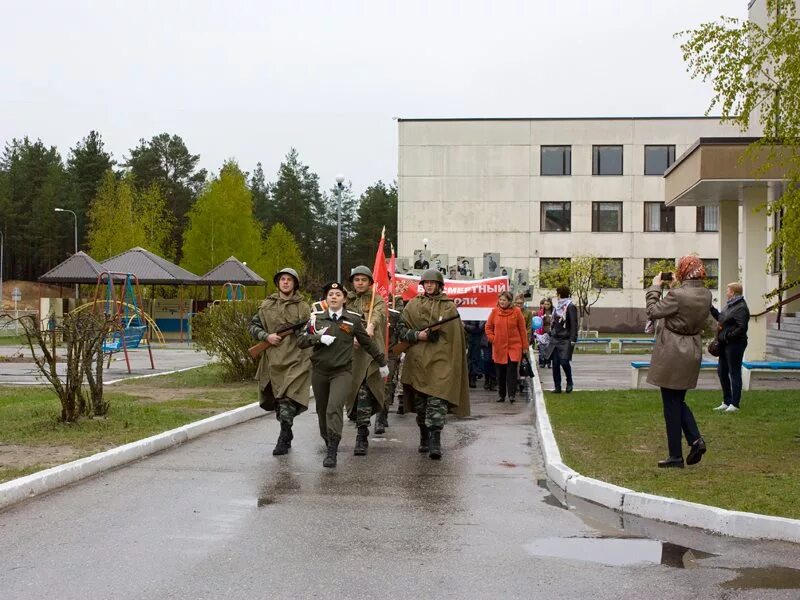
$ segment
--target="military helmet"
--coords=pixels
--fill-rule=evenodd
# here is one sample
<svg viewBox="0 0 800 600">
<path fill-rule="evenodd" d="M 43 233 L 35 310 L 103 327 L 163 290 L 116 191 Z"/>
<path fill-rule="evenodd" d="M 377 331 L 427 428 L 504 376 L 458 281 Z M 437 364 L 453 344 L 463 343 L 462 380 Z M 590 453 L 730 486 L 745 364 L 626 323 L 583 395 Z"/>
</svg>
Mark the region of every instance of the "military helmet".
<svg viewBox="0 0 800 600">
<path fill-rule="evenodd" d="M 294 278 L 295 284 L 295 290 L 299 289 L 300 285 L 298 272 L 291 268 L 287 267 L 282 269 L 275 274 L 273 278 L 273 282 L 277 288 L 278 282 L 281 276 L 285 274 L 289 275 Z"/>
<path fill-rule="evenodd" d="M 429 269 L 424 271 L 421 277 L 421 282 L 430 281 L 434 281 L 443 285 L 444 281 L 443 275 L 436 269 Z"/>
<path fill-rule="evenodd" d="M 361 265 L 352 269 L 350 273 L 349 280 L 352 284 L 353 278 L 357 275 L 362 275 L 367 276 L 370 280 L 370 284 L 374 283 L 374 280 L 372 272 L 367 266 Z"/>
</svg>

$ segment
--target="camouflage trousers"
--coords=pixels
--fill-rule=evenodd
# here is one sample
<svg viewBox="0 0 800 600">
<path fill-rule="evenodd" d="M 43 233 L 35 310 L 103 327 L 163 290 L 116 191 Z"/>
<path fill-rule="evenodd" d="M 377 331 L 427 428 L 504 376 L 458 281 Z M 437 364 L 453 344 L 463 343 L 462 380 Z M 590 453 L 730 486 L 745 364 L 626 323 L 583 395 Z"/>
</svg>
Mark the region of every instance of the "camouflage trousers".
<svg viewBox="0 0 800 600">
<path fill-rule="evenodd" d="M 446 400 L 432 396 L 426 396 L 417 392 L 414 396 L 414 406 L 416 414 L 416 421 L 419 426 L 426 426 L 429 430 L 436 431 L 440 431 L 444 426 L 448 409 L 448 404 Z"/>
<path fill-rule="evenodd" d="M 365 381 L 360 387 L 357 395 L 356 410 L 356 426 L 369 426 L 372 415 L 380 411 L 380 405 Z"/>
<path fill-rule="evenodd" d="M 280 422 L 285 422 L 292 426 L 294 418 L 308 409 L 305 406 L 288 398 L 283 398 L 276 400 L 275 418 Z"/>
</svg>

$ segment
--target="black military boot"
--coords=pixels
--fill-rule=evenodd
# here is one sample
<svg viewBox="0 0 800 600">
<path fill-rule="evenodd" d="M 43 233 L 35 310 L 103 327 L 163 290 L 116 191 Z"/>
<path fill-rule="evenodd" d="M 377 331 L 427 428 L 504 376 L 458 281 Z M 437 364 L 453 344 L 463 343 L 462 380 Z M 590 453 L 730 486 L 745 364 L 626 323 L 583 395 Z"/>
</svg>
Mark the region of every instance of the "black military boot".
<svg viewBox="0 0 800 600">
<path fill-rule="evenodd" d="M 327 454 L 323 462 L 323 466 L 327 468 L 332 468 L 336 467 L 337 463 L 337 455 L 340 438 L 339 436 L 330 436 L 327 448 Z"/>
<path fill-rule="evenodd" d="M 469 387 L 472 388 L 476 388 L 477 386 L 477 377 L 474 375 L 469 375 Z"/>
<path fill-rule="evenodd" d="M 367 454 L 368 444 L 368 440 L 369 430 L 367 426 L 359 426 L 356 439 L 354 451 L 354 456 L 364 456 Z"/>
<path fill-rule="evenodd" d="M 404 403 L 402 397 L 400 397 L 398 401 L 398 405 L 396 413 L 399 415 L 401 415 L 405 414 L 405 410 Z"/>
<path fill-rule="evenodd" d="M 376 435 L 384 434 L 385 430 L 388 426 L 388 421 L 387 414 L 385 411 L 389 409 L 383 409 L 377 413 L 376 418 L 375 427 L 374 431 Z"/>
<path fill-rule="evenodd" d="M 293 437 L 290 424 L 282 421 L 281 424 L 281 431 L 277 442 L 273 452 L 275 456 L 287 454 L 291 446 L 291 440 Z"/>
<path fill-rule="evenodd" d="M 418 450 L 421 453 L 425 453 L 429 452 L 429 440 L 430 436 L 428 428 L 424 425 L 419 425 L 420 435 L 420 440 Z"/>
<path fill-rule="evenodd" d="M 442 454 L 441 447 L 441 430 L 431 430 L 430 434 L 429 457 L 432 459 L 437 460 L 441 459 Z"/>
</svg>

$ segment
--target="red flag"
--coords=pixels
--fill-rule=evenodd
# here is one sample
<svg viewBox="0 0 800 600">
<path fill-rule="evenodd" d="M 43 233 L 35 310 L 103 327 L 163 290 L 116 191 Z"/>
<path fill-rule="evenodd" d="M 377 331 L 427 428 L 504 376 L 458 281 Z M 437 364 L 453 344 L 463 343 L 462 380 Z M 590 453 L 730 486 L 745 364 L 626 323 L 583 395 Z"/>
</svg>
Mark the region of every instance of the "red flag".
<svg viewBox="0 0 800 600">
<path fill-rule="evenodd" d="M 389 282 L 388 273 L 384 251 L 384 247 L 385 241 L 384 237 L 385 227 L 381 237 L 377 251 L 373 270 L 374 292 L 382 296 L 388 307 L 389 304 Z"/>
</svg>

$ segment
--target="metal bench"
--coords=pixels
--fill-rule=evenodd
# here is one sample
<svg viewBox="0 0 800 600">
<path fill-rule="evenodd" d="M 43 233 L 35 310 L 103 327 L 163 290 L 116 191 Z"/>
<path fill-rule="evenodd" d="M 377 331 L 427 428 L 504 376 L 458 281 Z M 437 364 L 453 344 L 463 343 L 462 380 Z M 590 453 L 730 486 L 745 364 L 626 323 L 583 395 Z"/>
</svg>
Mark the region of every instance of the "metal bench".
<svg viewBox="0 0 800 600">
<path fill-rule="evenodd" d="M 606 347 L 605 352 L 609 354 L 612 340 L 611 338 L 579 338 L 576 343 L 576 348 L 581 345 L 588 346 L 594 346 L 603 345 Z"/>
<path fill-rule="evenodd" d="M 743 390 L 749 390 L 751 387 L 752 375 L 757 374 L 767 374 L 769 378 L 773 378 L 777 375 L 786 375 L 787 373 L 796 374 L 800 374 L 800 361 L 744 361 L 742 364 L 743 369 L 742 374 L 742 386 Z"/>
<path fill-rule="evenodd" d="M 619 344 L 619 352 L 622 353 L 624 346 L 628 345 L 633 346 L 642 345 L 649 346 L 651 349 L 655 342 L 655 338 L 621 338 L 618 340 Z"/>
<path fill-rule="evenodd" d="M 631 389 L 641 389 L 646 380 L 646 377 L 650 367 L 650 361 L 631 361 L 631 378 L 630 385 Z M 703 360 L 700 367 L 701 371 L 716 371 L 718 363 L 710 361 Z"/>
</svg>

